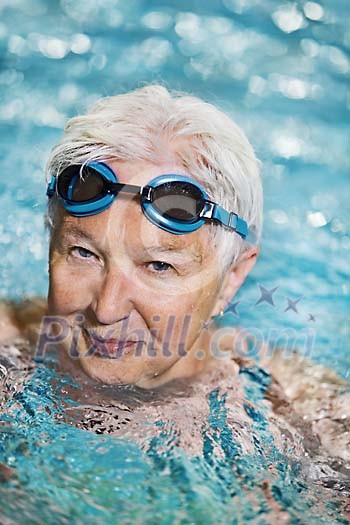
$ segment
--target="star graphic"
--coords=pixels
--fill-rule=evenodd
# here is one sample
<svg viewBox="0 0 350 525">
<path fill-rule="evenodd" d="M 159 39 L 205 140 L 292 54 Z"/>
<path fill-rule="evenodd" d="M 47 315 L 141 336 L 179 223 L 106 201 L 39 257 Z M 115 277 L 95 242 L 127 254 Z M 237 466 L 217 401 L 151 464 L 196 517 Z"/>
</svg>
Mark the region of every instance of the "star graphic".
<svg viewBox="0 0 350 525">
<path fill-rule="evenodd" d="M 275 291 L 280 287 L 278 286 L 270 290 L 266 289 L 266 288 L 259 284 L 259 285 L 261 296 L 255 304 L 254 307 L 264 302 L 266 302 L 272 306 L 275 309 L 275 305 L 272 296 Z"/>
<path fill-rule="evenodd" d="M 314 315 L 310 313 L 309 314 L 308 313 L 309 317 L 308 321 L 316 322 L 316 318 L 315 315 Z"/>
<path fill-rule="evenodd" d="M 296 306 L 300 300 L 301 300 L 302 296 L 297 299 L 298 300 L 292 301 L 290 298 L 286 297 L 288 304 L 288 305 L 283 312 L 283 313 L 289 310 L 293 310 L 294 312 L 299 313 L 296 307 Z"/>
<path fill-rule="evenodd" d="M 236 309 L 237 305 L 239 304 L 240 300 L 238 300 L 233 303 L 229 303 L 229 306 L 226 308 L 225 313 L 232 313 L 238 317 L 239 317 L 239 315 Z"/>
</svg>

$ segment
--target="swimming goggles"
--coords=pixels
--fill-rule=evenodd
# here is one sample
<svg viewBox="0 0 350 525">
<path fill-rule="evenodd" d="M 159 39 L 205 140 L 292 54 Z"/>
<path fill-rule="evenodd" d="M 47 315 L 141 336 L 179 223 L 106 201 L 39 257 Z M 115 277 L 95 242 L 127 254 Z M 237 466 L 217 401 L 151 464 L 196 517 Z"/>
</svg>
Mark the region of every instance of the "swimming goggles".
<svg viewBox="0 0 350 525">
<path fill-rule="evenodd" d="M 229 212 L 210 200 L 204 189 L 195 181 L 187 176 L 175 174 L 163 174 L 153 179 L 145 186 L 138 186 L 119 182 L 115 173 L 108 165 L 102 162 L 90 162 L 83 165 L 71 165 L 64 169 L 58 176 L 52 176 L 47 188 L 47 195 L 50 199 L 54 194 L 58 194 L 62 199 L 62 203 L 67 212 L 76 217 L 83 217 L 97 214 L 107 209 L 119 193 L 126 193 L 140 196 L 142 211 L 151 222 L 162 229 L 174 234 L 184 234 L 196 231 L 204 224 L 209 221 L 214 221 L 236 232 L 245 240 L 248 235 L 248 227 L 246 222 L 233 212 Z"/>
</svg>

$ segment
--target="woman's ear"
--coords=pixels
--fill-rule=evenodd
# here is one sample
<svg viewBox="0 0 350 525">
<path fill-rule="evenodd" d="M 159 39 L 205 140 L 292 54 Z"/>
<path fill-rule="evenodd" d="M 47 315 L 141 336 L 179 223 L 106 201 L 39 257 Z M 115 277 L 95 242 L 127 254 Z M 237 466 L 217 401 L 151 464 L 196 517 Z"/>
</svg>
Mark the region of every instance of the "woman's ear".
<svg viewBox="0 0 350 525">
<path fill-rule="evenodd" d="M 239 258 L 226 272 L 220 287 L 218 298 L 211 313 L 211 317 L 214 317 L 220 314 L 226 308 L 228 303 L 237 292 L 244 282 L 246 277 L 255 264 L 260 251 L 258 246 L 254 246 L 243 253 Z"/>
</svg>

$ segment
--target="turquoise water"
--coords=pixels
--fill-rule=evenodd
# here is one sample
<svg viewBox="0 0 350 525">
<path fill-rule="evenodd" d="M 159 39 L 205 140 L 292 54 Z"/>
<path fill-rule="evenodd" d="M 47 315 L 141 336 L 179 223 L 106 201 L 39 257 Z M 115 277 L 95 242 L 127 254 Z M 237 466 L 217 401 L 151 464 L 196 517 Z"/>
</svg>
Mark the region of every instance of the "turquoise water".
<svg viewBox="0 0 350 525">
<path fill-rule="evenodd" d="M 127 524 L 131 523 L 150 524 L 235 524 L 246 523 L 267 524 L 274 523 L 276 506 L 281 513 L 280 519 L 288 517 L 287 523 L 306 523 L 310 525 L 348 524 L 345 503 L 349 493 L 346 482 L 339 482 L 337 491 L 329 490 L 337 484 L 335 480 L 326 476 L 323 483 L 310 483 L 313 468 L 302 458 L 297 458 L 291 451 L 287 455 L 279 450 L 269 429 L 262 399 L 269 382 L 269 376 L 256 367 L 241 369 L 245 382 L 246 403 L 245 410 L 251 422 L 250 430 L 254 437 L 254 449 L 247 454 L 230 420 L 235 413 L 230 414 L 225 405 L 225 395 L 215 387 L 208 396 L 209 414 L 201 429 L 201 454 L 189 455 L 175 445 L 177 436 L 171 422 L 165 418 L 156 421 L 157 432 L 150 438 L 144 438 L 141 447 L 133 441 L 131 433 L 128 440 L 87 432 L 65 422 L 62 408 L 63 394 L 73 384 L 69 376 L 59 375 L 51 367 L 48 357 L 47 362 L 39 364 L 29 373 L 17 374 L 16 383 L 23 381 L 24 388 L 9 387 L 12 381 L 7 381 L 6 396 L 6 414 L 2 414 L 0 430 L 0 459 L 15 472 L 11 478 L 0 483 L 1 523 L 40 524 Z M 65 396 L 66 403 L 74 405 L 74 401 Z M 113 398 L 118 402 L 117 389 Z M 149 423 L 144 422 L 144 432 Z"/>
<path fill-rule="evenodd" d="M 18 298 L 47 292 L 47 242 L 42 219 L 46 204 L 43 171 L 48 152 L 58 138 L 66 119 L 84 110 L 99 97 L 127 91 L 146 82 L 162 82 L 171 88 L 192 92 L 224 108 L 243 127 L 262 161 L 265 196 L 264 229 L 260 260 L 236 298 L 237 309 L 226 314 L 222 323 L 243 326 L 268 343 L 280 340 L 284 329 L 290 329 L 289 342 L 318 362 L 330 366 L 346 379 L 350 377 L 349 336 L 350 291 L 349 276 L 350 236 L 349 143 L 349 9 L 347 0 L 293 3 L 271 0 L 160 1 L 64 0 L 60 2 L 7 0 L 0 2 L 0 131 L 3 147 L 0 153 L 0 297 Z M 1 462 L 16 466 L 18 479 L 0 488 L 4 516 L 19 522 L 19 515 L 28 516 L 21 523 L 66 523 L 73 511 L 76 523 L 116 523 L 118 514 L 123 523 L 140 522 L 181 523 L 268 523 L 266 495 L 260 485 L 270 463 L 275 466 L 272 482 L 276 501 L 289 512 L 293 523 L 304 523 L 305 513 L 314 506 L 318 490 L 304 485 L 295 470 L 266 444 L 270 441 L 260 419 L 256 428 L 256 456 L 247 458 L 232 441 L 215 390 L 207 400 L 210 407 L 209 426 L 219 425 L 216 434 L 225 459 L 213 459 L 206 452 L 202 459 L 192 459 L 168 446 L 166 455 L 163 451 L 167 431 L 142 451 L 133 442 L 88 433 L 55 419 L 60 405 L 60 394 L 50 391 L 51 368 L 44 365 L 24 379 L 26 400 L 9 394 L 8 401 L 18 412 L 9 412 L 1 431 Z M 321 518 L 310 511 L 307 523 L 345 523 L 330 506 Z M 259 284 L 269 290 L 278 287 L 273 296 L 275 306 L 257 302 L 260 296 Z M 298 301 L 297 312 L 287 308 L 287 299 Z M 249 389 L 252 400 L 260 407 L 256 391 Z M 256 493 L 256 507 L 251 505 L 251 495 Z M 47 409 L 38 412 L 36 402 Z M 124 501 L 132 499 L 131 511 Z M 41 515 L 34 510 L 41 503 Z"/>
</svg>

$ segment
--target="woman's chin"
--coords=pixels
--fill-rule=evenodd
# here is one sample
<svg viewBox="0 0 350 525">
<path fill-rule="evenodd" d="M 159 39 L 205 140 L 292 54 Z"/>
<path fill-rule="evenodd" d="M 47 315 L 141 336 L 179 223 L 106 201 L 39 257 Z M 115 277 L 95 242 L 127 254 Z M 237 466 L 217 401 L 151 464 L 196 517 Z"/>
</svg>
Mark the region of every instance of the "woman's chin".
<svg viewBox="0 0 350 525">
<path fill-rule="evenodd" d="M 100 357 L 92 357 L 90 358 L 80 358 L 79 361 L 82 368 L 87 375 L 98 382 L 113 385 L 137 384 L 140 379 L 140 375 L 136 370 L 131 371 L 130 367 L 120 361 L 113 363 L 111 359 Z"/>
</svg>

